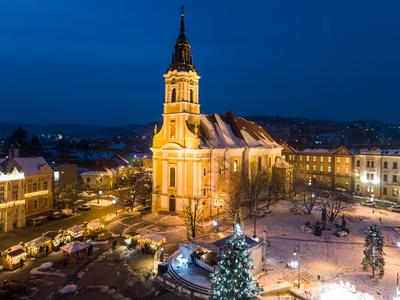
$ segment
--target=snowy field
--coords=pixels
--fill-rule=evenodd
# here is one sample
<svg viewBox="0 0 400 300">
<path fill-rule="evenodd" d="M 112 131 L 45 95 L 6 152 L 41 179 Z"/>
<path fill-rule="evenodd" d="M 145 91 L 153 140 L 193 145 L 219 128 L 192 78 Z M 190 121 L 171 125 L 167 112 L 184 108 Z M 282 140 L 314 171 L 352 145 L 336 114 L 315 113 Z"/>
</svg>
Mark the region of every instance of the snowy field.
<svg viewBox="0 0 400 300">
<path fill-rule="evenodd" d="M 341 281 L 353 283 L 359 291 L 371 294 L 376 300 L 383 299 L 393 299 L 396 288 L 396 275 L 400 270 L 400 249 L 396 247 L 396 242 L 400 240 L 400 236 L 393 228 L 400 225 L 400 214 L 381 210 L 373 210 L 369 208 L 356 205 L 347 208 L 344 213 L 350 233 L 347 237 L 336 237 L 332 232 L 325 232 L 319 237 L 305 231 L 300 227 L 307 221 L 314 223 L 321 218 L 321 212 L 318 208 L 313 211 L 311 215 L 300 215 L 292 213 L 289 209 L 294 205 L 288 202 L 277 202 L 271 208 L 272 213 L 257 220 L 257 236 L 263 236 L 263 231 L 266 230 L 270 245 L 267 249 L 267 264 L 268 274 L 264 280 L 272 284 L 284 280 L 291 282 L 296 279 L 296 271 L 289 269 L 286 264 L 293 259 L 293 249 L 300 246 L 300 255 L 302 276 L 310 281 L 306 288 L 310 290 L 323 283 L 332 283 Z M 385 272 L 383 279 L 372 279 L 368 273 L 362 271 L 361 263 L 363 256 L 364 233 L 367 227 L 372 224 L 378 224 L 384 238 Z M 252 236 L 253 224 L 251 220 L 246 221 L 246 233 Z M 336 222 L 340 224 L 341 217 Z"/>
</svg>

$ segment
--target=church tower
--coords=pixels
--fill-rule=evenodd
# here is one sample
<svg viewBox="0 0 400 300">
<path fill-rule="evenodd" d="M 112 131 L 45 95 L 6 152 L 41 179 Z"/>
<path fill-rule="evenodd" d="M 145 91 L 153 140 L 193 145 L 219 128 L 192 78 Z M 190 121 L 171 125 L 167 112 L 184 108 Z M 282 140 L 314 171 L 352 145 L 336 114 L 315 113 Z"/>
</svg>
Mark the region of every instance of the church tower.
<svg viewBox="0 0 400 300">
<path fill-rule="evenodd" d="M 205 181 L 204 172 L 204 166 L 208 164 L 209 150 L 200 148 L 201 141 L 199 136 L 199 132 L 201 119 L 199 99 L 199 76 L 193 62 L 191 47 L 185 33 L 185 27 L 184 12 L 182 7 L 180 14 L 180 30 L 174 48 L 170 65 L 163 76 L 165 81 L 165 98 L 163 106 L 163 125 L 159 131 L 155 126 L 152 149 L 153 154 L 153 178 L 152 211 L 169 211 L 179 213 L 183 211 L 185 205 L 189 205 L 191 200 L 195 197 L 207 198 L 203 186 Z M 201 200 L 205 204 L 207 200 Z"/>
<path fill-rule="evenodd" d="M 163 124 L 162 129 L 155 137 L 153 143 L 153 147 L 161 147 L 169 143 L 174 143 L 186 148 L 198 148 L 200 143 L 197 133 L 200 125 L 200 121 L 199 86 L 199 76 L 194 66 L 191 50 L 191 46 L 188 41 L 185 34 L 184 12 L 182 7 L 180 17 L 180 32 L 176 42 L 172 56 L 171 62 L 166 72 L 163 76 L 165 81 L 165 97 L 163 113 Z"/>
</svg>

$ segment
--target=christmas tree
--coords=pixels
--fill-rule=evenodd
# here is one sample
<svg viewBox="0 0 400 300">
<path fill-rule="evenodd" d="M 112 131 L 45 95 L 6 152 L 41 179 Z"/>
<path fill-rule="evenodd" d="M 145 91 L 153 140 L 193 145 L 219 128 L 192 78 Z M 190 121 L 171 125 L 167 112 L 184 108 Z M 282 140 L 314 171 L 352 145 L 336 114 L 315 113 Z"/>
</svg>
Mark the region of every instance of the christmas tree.
<svg viewBox="0 0 400 300">
<path fill-rule="evenodd" d="M 367 228 L 364 249 L 364 257 L 362 261 L 363 270 L 366 271 L 372 270 L 372 277 L 374 278 L 376 273 L 381 279 L 384 274 L 384 269 L 383 246 L 383 239 L 380 231 L 376 225 L 372 225 Z"/>
<path fill-rule="evenodd" d="M 213 291 L 213 299 L 224 300 L 233 300 L 256 299 L 256 294 L 259 290 L 256 286 L 250 270 L 254 268 L 251 262 L 250 254 L 247 249 L 247 245 L 245 239 L 245 235 L 241 229 L 240 225 L 236 224 L 234 227 L 234 234 L 228 241 L 223 251 L 222 256 L 218 264 L 218 269 L 215 273 L 211 275 L 211 279 Z"/>
</svg>

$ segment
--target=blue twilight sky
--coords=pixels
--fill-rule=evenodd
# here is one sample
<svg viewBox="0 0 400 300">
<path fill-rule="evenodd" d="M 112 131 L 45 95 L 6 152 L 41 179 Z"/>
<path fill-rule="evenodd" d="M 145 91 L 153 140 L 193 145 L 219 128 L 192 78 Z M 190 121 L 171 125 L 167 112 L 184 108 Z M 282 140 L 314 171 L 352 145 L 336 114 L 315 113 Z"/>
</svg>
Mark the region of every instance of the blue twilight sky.
<svg viewBox="0 0 400 300">
<path fill-rule="evenodd" d="M 400 121 L 400 0 L 375 1 L 359 0 L 229 0 L 185 0 L 186 32 L 192 47 L 195 64 L 202 78 L 200 82 L 200 100 L 203 113 L 231 111 L 239 115 L 276 115 L 345 120 L 354 119 L 375 119 L 385 121 Z M 161 119 L 163 98 L 163 73 L 169 64 L 174 43 L 178 33 L 180 0 L 2 0 L 0 7 L 0 122 L 111 124 L 138 123 Z"/>
</svg>

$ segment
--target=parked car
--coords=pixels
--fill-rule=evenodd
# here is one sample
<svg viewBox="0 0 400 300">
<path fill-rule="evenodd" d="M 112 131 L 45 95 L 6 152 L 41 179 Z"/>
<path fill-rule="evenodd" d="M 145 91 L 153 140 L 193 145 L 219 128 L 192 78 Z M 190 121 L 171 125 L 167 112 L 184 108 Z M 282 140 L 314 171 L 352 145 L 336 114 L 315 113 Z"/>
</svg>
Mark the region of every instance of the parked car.
<svg viewBox="0 0 400 300">
<path fill-rule="evenodd" d="M 42 223 L 42 218 L 30 218 L 32 219 L 28 219 L 27 224 L 28 222 L 28 225 L 36 226 Z"/>
<path fill-rule="evenodd" d="M 400 214 L 400 205 L 393 205 L 389 207 L 388 210 L 394 212 L 399 212 Z"/>
<path fill-rule="evenodd" d="M 361 203 L 362 206 L 371 207 L 375 207 L 375 202 L 371 200 L 367 200 Z"/>
<path fill-rule="evenodd" d="M 73 215 L 73 210 L 71 209 L 62 209 L 61 212 L 63 215 L 67 217 Z"/>
<path fill-rule="evenodd" d="M 91 210 L 91 207 L 90 206 L 86 204 L 83 204 L 77 207 L 78 210 L 86 211 Z"/>
<path fill-rule="evenodd" d="M 85 203 L 85 201 L 81 199 L 76 201 L 75 200 L 74 205 L 75 207 L 79 206 Z"/>
<path fill-rule="evenodd" d="M 63 214 L 61 212 L 57 211 L 53 211 L 48 217 L 49 219 L 53 219 L 54 220 L 59 219 L 63 217 Z"/>
</svg>

